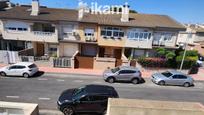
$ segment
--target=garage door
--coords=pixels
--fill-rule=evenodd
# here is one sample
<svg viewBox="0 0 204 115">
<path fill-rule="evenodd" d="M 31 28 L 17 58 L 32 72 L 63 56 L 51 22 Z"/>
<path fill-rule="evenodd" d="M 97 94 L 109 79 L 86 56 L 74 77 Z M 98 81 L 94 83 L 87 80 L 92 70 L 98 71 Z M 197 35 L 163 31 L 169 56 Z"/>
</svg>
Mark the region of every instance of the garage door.
<svg viewBox="0 0 204 115">
<path fill-rule="evenodd" d="M 74 55 L 78 50 L 78 44 L 64 44 L 64 51 L 63 49 L 64 52 L 63 53 L 65 57 L 70 57 Z"/>
</svg>

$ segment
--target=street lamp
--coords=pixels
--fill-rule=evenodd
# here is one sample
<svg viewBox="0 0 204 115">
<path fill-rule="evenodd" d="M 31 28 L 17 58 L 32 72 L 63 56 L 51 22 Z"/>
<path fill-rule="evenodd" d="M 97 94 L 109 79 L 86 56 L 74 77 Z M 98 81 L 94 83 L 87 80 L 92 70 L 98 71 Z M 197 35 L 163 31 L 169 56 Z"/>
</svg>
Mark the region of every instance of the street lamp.
<svg viewBox="0 0 204 115">
<path fill-rule="evenodd" d="M 182 70 L 185 58 L 187 50 L 187 47 L 188 41 L 190 37 L 191 32 L 187 32 L 187 35 L 186 40 L 184 44 L 185 49 L 184 52 L 182 60 L 180 67 L 180 72 Z"/>
</svg>

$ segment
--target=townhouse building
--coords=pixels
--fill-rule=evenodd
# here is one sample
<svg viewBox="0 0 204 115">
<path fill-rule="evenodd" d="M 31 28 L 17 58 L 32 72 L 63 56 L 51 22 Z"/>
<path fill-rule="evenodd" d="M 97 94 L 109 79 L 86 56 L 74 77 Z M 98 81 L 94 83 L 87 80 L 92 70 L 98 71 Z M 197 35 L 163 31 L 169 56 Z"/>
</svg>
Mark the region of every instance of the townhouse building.
<svg viewBox="0 0 204 115">
<path fill-rule="evenodd" d="M 35 56 L 43 56 L 45 55 L 70 58 L 74 59 L 74 63 L 71 67 L 80 68 L 86 68 L 103 69 L 109 67 L 113 67 L 128 63 L 128 58 L 132 57 L 149 56 L 154 55 L 153 47 L 162 47 L 175 49 L 179 32 L 180 31 L 186 31 L 184 26 L 168 16 L 164 15 L 158 15 L 134 13 L 129 13 L 129 5 L 124 5 L 123 11 L 124 10 L 128 11 L 128 13 L 114 14 L 92 14 L 84 11 L 83 6 L 77 10 L 73 9 L 63 9 L 49 8 L 40 6 L 39 1 L 32 1 L 32 6 L 20 5 L 6 10 L 0 11 L 0 30 L 2 38 L 2 45 L 4 41 L 8 42 L 7 49 L 13 49 L 9 46 L 15 46 L 14 50 L 20 46 L 26 49 L 32 48 Z"/>
<path fill-rule="evenodd" d="M 201 24 L 185 24 L 186 29 L 187 27 L 186 31 L 181 31 L 179 34 L 177 42 L 178 45 L 183 46 L 187 43 L 187 49 L 190 50 L 197 50 L 200 54 L 204 56 L 204 45 L 202 44 L 204 41 L 204 26 Z"/>
</svg>

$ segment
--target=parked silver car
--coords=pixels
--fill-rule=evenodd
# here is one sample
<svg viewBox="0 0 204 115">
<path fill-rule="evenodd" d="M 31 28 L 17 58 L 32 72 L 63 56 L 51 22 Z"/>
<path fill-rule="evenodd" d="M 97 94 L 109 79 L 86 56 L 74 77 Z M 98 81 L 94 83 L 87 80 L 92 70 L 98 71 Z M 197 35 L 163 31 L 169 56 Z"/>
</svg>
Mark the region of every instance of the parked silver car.
<svg viewBox="0 0 204 115">
<path fill-rule="evenodd" d="M 3 76 L 22 76 L 26 78 L 30 77 L 37 73 L 39 70 L 37 66 L 33 63 L 29 62 L 21 62 L 11 65 L 1 68 L 0 69 L 0 75 Z"/>
<path fill-rule="evenodd" d="M 167 72 L 160 73 L 156 73 L 152 75 L 152 81 L 157 84 L 160 85 L 176 85 L 180 86 L 189 87 L 193 85 L 194 83 L 194 82 L 193 78 L 180 72 L 176 71 L 165 71 Z"/>
<path fill-rule="evenodd" d="M 138 84 L 142 79 L 142 75 L 139 69 L 135 68 L 136 67 L 125 66 L 121 66 L 119 67 L 115 67 L 117 68 L 105 70 L 103 74 L 104 80 L 110 83 L 114 83 L 116 81 L 129 81 L 133 83 L 134 84 Z"/>
</svg>

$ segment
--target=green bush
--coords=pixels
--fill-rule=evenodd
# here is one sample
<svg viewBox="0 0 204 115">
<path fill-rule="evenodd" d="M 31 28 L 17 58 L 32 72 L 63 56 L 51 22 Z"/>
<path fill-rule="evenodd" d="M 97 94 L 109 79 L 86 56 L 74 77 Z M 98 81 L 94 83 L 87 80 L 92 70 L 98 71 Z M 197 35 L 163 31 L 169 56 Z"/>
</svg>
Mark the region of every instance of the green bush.
<svg viewBox="0 0 204 115">
<path fill-rule="evenodd" d="M 138 59 L 138 63 L 145 67 L 167 67 L 167 60 L 166 59 L 158 58 L 142 58 L 144 57 Z"/>
<path fill-rule="evenodd" d="M 173 52 L 172 51 L 168 51 L 166 55 L 166 58 L 171 60 L 172 59 L 177 55 Z"/>
<path fill-rule="evenodd" d="M 196 62 L 198 58 L 199 57 L 195 56 L 193 57 L 185 57 L 185 59 L 183 65 L 183 69 L 190 69 L 195 63 L 196 65 Z M 177 68 L 180 68 L 181 63 L 183 58 L 183 56 L 180 56 L 176 57 L 176 60 Z"/>
<path fill-rule="evenodd" d="M 198 51 L 194 50 L 188 50 L 190 51 L 186 51 L 186 57 L 194 57 L 198 56 Z M 179 56 L 180 55 L 181 56 L 183 56 L 184 52 L 185 51 L 180 52 Z"/>
</svg>

